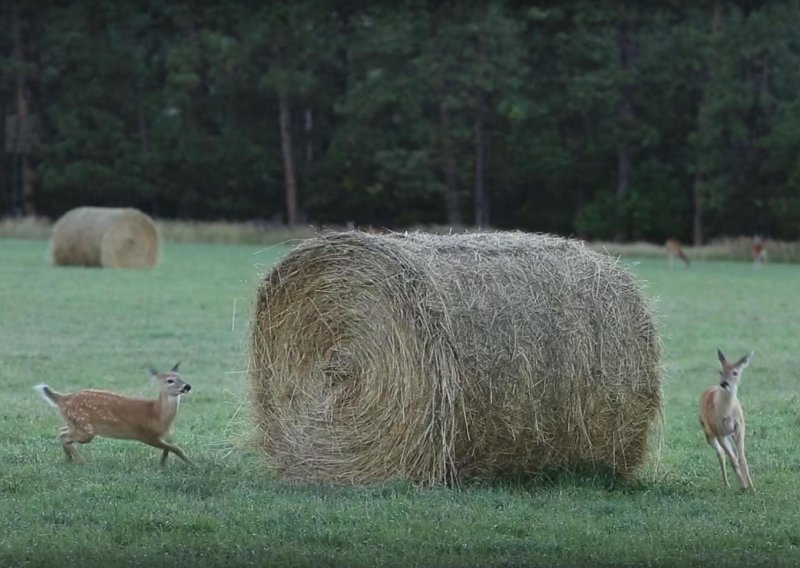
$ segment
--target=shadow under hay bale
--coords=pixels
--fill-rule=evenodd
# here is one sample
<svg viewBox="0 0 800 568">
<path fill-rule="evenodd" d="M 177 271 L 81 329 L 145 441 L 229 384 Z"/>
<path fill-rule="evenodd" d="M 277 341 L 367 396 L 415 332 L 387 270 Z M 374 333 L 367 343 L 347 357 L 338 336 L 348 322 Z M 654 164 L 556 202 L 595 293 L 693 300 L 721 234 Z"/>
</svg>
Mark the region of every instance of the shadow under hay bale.
<svg viewBox="0 0 800 568">
<path fill-rule="evenodd" d="M 77 265 L 82 266 L 98 266 L 114 268 L 144 268 L 156 266 L 159 255 L 159 233 L 155 224 L 150 217 L 138 210 L 129 208 L 80 207 L 67 212 L 54 224 L 51 251 L 52 263 L 57 266 Z"/>
<path fill-rule="evenodd" d="M 261 446 L 273 465 L 289 479 L 327 483 L 369 483 L 400 476 L 424 484 L 455 482 L 464 475 L 529 474 L 547 468 L 596 466 L 626 477 L 642 464 L 647 454 L 649 436 L 661 409 L 659 339 L 637 282 L 610 257 L 589 251 L 582 243 L 545 235 L 498 233 L 436 236 L 422 233 L 378 235 L 349 232 L 320 235 L 299 245 L 265 277 L 258 292 L 251 337 L 250 372 L 252 397 Z"/>
</svg>

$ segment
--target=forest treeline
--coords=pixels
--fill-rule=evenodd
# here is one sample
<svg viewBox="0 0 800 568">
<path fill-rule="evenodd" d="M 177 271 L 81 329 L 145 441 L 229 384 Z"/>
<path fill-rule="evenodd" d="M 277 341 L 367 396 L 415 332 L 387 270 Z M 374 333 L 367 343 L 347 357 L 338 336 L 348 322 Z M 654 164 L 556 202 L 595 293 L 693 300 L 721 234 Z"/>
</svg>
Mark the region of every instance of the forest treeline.
<svg viewBox="0 0 800 568">
<path fill-rule="evenodd" d="M 418 224 L 494 226 L 616 240 L 662 240 L 671 235 L 697 244 L 719 235 L 757 234 L 784 239 L 800 239 L 800 8 L 797 1 L 643 1 L 547 3 L 476 1 L 378 3 L 320 0 L 281 2 L 55 1 L 15 2 L 0 2 L 0 110 L 4 119 L 4 151 L 0 167 L 0 213 L 56 216 L 77 205 L 135 206 L 162 218 L 253 220 L 294 224 L 352 223 L 391 227 Z"/>
</svg>

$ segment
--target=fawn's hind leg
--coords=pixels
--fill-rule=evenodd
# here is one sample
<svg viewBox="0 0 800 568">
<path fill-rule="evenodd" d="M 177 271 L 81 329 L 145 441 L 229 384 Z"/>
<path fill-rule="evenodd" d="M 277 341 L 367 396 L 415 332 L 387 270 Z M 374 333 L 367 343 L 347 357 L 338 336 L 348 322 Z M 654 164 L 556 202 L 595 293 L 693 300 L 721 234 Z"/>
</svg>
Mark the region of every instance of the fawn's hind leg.
<svg viewBox="0 0 800 568">
<path fill-rule="evenodd" d="M 75 458 L 81 458 L 74 447 L 74 443 L 71 437 L 69 427 L 65 426 L 59 427 L 58 436 L 68 461 L 73 461 Z"/>
<path fill-rule="evenodd" d="M 749 489 L 754 493 L 756 493 L 749 470 L 749 466 L 746 459 L 744 444 L 745 428 L 743 422 L 738 424 L 734 434 L 736 445 L 736 450 L 739 476 L 742 489 Z"/>
<path fill-rule="evenodd" d="M 94 431 L 79 430 L 73 427 L 67 425 L 59 428 L 59 438 L 69 461 L 76 460 L 82 462 L 86 461 L 78 452 L 74 445 L 75 442 L 82 443 L 89 443 L 94 437 Z"/>
<path fill-rule="evenodd" d="M 735 448 L 729 435 L 720 439 L 720 444 L 728 458 L 738 477 L 741 479 L 741 475 L 739 463 L 739 459 Z"/>
</svg>

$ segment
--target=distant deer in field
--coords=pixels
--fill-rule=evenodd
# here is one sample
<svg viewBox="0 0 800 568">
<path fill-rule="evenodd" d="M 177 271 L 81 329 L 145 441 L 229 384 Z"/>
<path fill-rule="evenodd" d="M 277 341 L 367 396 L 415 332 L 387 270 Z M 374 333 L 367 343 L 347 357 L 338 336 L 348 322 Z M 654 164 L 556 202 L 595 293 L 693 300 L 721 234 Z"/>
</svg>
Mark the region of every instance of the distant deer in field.
<svg viewBox="0 0 800 568">
<path fill-rule="evenodd" d="M 690 261 L 684 252 L 680 243 L 677 239 L 671 238 L 664 243 L 667 250 L 669 263 L 669 267 L 672 268 L 676 257 L 680 257 L 685 263 L 688 268 L 690 265 Z"/>
<path fill-rule="evenodd" d="M 159 387 L 158 399 L 145 399 L 133 398 L 108 391 L 88 389 L 69 394 L 57 393 L 44 384 L 34 387 L 48 403 L 58 408 L 66 424 L 59 429 L 59 437 L 68 459 L 84 461 L 74 446 L 75 442 L 83 444 L 90 443 L 95 436 L 137 440 L 163 450 L 160 464 L 164 465 L 170 451 L 189 463 L 191 462 L 180 448 L 169 441 L 169 433 L 179 407 L 180 395 L 190 392 L 191 386 L 183 380 L 178 371 L 178 363 L 169 372 L 160 373 L 151 368 L 149 373 Z"/>
<path fill-rule="evenodd" d="M 767 260 L 767 252 L 765 244 L 760 236 L 756 236 L 753 240 L 751 248 L 751 252 L 752 258 L 754 264 L 765 263 Z"/>
<path fill-rule="evenodd" d="M 738 389 L 743 373 L 753 356 L 752 352 L 733 363 L 729 363 L 722 352 L 718 349 L 718 358 L 721 365 L 720 376 L 720 384 L 707 389 L 701 397 L 700 416 L 700 424 L 705 434 L 707 442 L 712 446 L 716 453 L 720 464 L 724 483 L 729 486 L 725 463 L 725 454 L 728 457 L 739 479 L 742 489 L 750 489 L 755 492 L 745 455 L 745 425 L 743 409 L 738 397 Z"/>
</svg>

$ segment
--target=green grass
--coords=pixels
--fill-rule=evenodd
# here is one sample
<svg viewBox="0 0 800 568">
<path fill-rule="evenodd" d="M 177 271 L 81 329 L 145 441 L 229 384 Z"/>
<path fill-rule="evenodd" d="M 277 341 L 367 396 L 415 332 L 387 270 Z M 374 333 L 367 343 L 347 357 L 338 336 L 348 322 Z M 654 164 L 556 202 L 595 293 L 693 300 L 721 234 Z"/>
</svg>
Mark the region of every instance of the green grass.
<svg viewBox="0 0 800 568">
<path fill-rule="evenodd" d="M 796 566 L 800 564 L 800 435 L 797 347 L 800 339 L 797 299 L 800 265 L 770 265 L 756 270 L 747 263 L 698 261 L 689 269 L 668 270 L 664 259 L 635 262 L 633 269 L 645 281 L 664 337 L 665 436 L 658 461 L 633 482 L 569 474 L 528 481 L 473 482 L 459 488 L 420 489 L 401 481 L 364 488 L 334 488 L 288 485 L 265 471 L 259 454 L 248 442 L 246 355 L 248 320 L 258 275 L 287 249 L 252 246 L 167 244 L 159 267 L 151 271 L 53 268 L 45 264 L 46 241 L 0 239 L 0 566 L 302 566 L 582 566 Z M 68 464 L 54 435 L 61 419 L 30 387 L 42 381 L 63 392 L 94 385 L 143 396 L 154 393 L 144 367 L 168 368 L 178 361 L 193 387 L 175 423 L 175 440 L 198 464 L 196 470 L 171 457 L 167 469 L 158 468 L 159 451 L 137 443 L 100 438 L 79 449 L 92 460 L 86 465 Z M 716 347 L 733 357 L 757 350 L 740 389 L 748 420 L 748 455 L 758 495 L 722 487 L 716 459 L 700 433 L 695 412 L 700 392 L 716 380 Z"/>
</svg>

